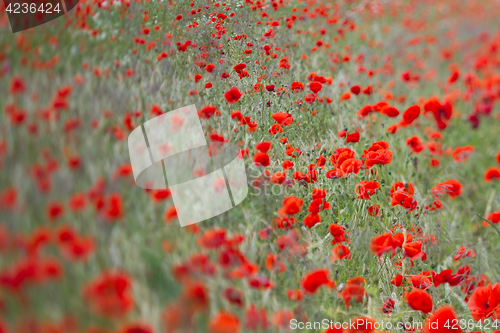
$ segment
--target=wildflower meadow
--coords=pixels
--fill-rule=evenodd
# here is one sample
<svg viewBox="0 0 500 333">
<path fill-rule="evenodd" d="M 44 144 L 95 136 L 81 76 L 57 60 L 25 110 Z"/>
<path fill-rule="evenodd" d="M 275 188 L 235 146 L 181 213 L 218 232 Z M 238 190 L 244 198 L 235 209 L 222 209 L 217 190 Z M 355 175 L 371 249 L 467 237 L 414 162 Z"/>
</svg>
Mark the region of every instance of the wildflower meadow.
<svg viewBox="0 0 500 333">
<path fill-rule="evenodd" d="M 495 0 L 190 0 L 80 0 L 63 16 L 33 28 L 13 33 L 10 0 L 0 3 L 0 333 L 163 333 L 313 332 L 328 333 L 393 332 L 500 332 L 500 109 L 500 2 Z M 181 226 L 173 187 L 143 189 L 137 184 L 128 144 L 131 132 L 168 112 L 194 104 L 206 142 L 235 146 L 245 171 L 248 194 L 227 211 L 200 222 Z M 207 169 L 179 165 L 194 177 L 207 176 Z M 215 192 L 231 189 L 220 177 L 214 181 Z M 177 148 L 163 144 L 162 153 Z M 193 197 L 193 211 L 201 202 Z M 179 127 L 186 119 L 174 118 Z"/>
</svg>

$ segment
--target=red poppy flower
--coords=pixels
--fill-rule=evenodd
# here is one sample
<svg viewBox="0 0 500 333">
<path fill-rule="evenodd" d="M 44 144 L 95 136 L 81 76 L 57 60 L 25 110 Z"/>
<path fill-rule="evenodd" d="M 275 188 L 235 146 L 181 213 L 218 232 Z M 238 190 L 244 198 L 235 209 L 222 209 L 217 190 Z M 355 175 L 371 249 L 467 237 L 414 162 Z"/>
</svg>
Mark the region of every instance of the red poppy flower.
<svg viewBox="0 0 500 333">
<path fill-rule="evenodd" d="M 452 107 L 450 103 L 446 102 L 442 105 L 437 98 L 438 97 L 433 97 L 428 100 L 423 105 L 425 112 L 432 112 L 433 115 L 436 121 L 437 126 L 441 130 L 446 129 L 447 125 L 446 121 L 450 119 L 452 115 Z"/>
<path fill-rule="evenodd" d="M 430 161 L 430 166 L 433 167 L 438 167 L 440 165 L 440 161 L 438 159 L 434 158 L 433 157 Z"/>
<path fill-rule="evenodd" d="M 422 290 L 426 290 L 433 286 L 432 277 L 432 273 L 430 273 L 426 271 L 425 271 L 420 274 L 409 277 L 409 281 L 414 287 L 419 289 Z"/>
<path fill-rule="evenodd" d="M 318 177 L 318 172 L 315 170 L 316 166 L 317 165 L 311 164 L 308 166 L 308 170 L 307 174 L 309 178 L 310 176 L 310 182 L 313 183 L 317 181 Z"/>
<path fill-rule="evenodd" d="M 432 195 L 436 198 L 438 198 L 445 194 L 449 195 L 451 199 L 455 199 L 458 196 L 462 194 L 462 186 L 460 182 L 454 179 L 451 179 L 444 182 L 438 184 L 431 189 L 431 191 Z"/>
<path fill-rule="evenodd" d="M 402 233 L 397 233 L 392 236 L 392 245 L 394 249 L 401 248 L 405 242 L 405 235 Z M 411 243 L 413 239 L 413 238 L 412 234 L 408 233 L 407 235 L 406 233 L 406 243 Z"/>
<path fill-rule="evenodd" d="M 491 167 L 487 169 L 484 175 L 485 182 L 489 182 L 493 180 L 500 180 L 500 168 L 495 167 Z"/>
<path fill-rule="evenodd" d="M 231 104 L 233 104 L 239 101 L 239 100 L 243 94 L 235 87 L 232 88 L 225 92 L 224 96 L 227 102 Z"/>
<path fill-rule="evenodd" d="M 357 114 L 359 118 L 363 118 L 367 117 L 367 116 L 375 111 L 374 107 L 370 105 L 366 105 L 357 111 Z"/>
<path fill-rule="evenodd" d="M 324 285 L 331 289 L 335 287 L 335 282 L 328 278 L 329 273 L 328 269 L 324 268 L 325 269 L 318 269 L 311 272 L 307 274 L 302 278 L 301 283 L 302 288 L 309 293 L 316 293 L 317 289 Z"/>
<path fill-rule="evenodd" d="M 453 150 L 452 155 L 454 161 L 458 162 L 462 162 L 466 161 L 469 157 L 475 150 L 474 146 L 470 146 L 458 147 L 457 147 Z"/>
<path fill-rule="evenodd" d="M 266 85 L 266 90 L 270 92 L 273 92 L 275 89 L 275 85 Z"/>
<path fill-rule="evenodd" d="M 420 242 L 413 242 L 411 243 L 407 243 L 407 244 L 403 246 L 404 252 L 404 257 L 409 257 L 411 261 L 412 260 L 416 260 L 422 257 L 422 261 L 426 261 L 427 257 L 426 253 L 422 250 L 422 243 Z"/>
<path fill-rule="evenodd" d="M 260 151 L 260 152 L 265 153 L 271 149 L 272 147 L 272 143 L 270 142 L 261 142 L 257 144 L 256 144 L 255 148 Z"/>
<path fill-rule="evenodd" d="M 247 329 L 254 330 L 261 329 L 265 330 L 269 324 L 266 311 L 264 308 L 257 308 L 252 303 L 245 313 L 246 323 L 245 321 L 245 326 Z"/>
<path fill-rule="evenodd" d="M 411 150 L 417 154 L 418 154 L 424 150 L 425 148 L 424 144 L 423 143 L 418 136 L 413 136 L 409 138 L 408 138 L 406 142 L 406 145 L 411 147 Z"/>
<path fill-rule="evenodd" d="M 375 181 L 361 181 L 356 185 L 355 190 L 355 191 L 358 195 L 358 199 L 370 200 L 368 199 L 375 194 L 375 190 L 381 188 L 379 183 Z"/>
<path fill-rule="evenodd" d="M 500 211 L 496 211 L 496 212 L 491 213 L 486 216 L 487 220 L 493 224 L 496 224 L 500 222 Z M 483 226 L 486 227 L 490 225 L 488 222 L 483 220 Z"/>
<path fill-rule="evenodd" d="M 373 142 L 369 148 L 368 147 L 367 151 L 377 151 L 381 149 L 387 149 L 389 148 L 389 144 L 385 141 L 376 141 L 378 142 Z"/>
<path fill-rule="evenodd" d="M 153 201 L 157 203 L 168 199 L 171 197 L 171 191 L 168 189 L 160 189 L 152 191 L 151 192 L 151 197 L 153 200 Z"/>
<path fill-rule="evenodd" d="M 332 249 L 332 254 L 331 261 L 335 261 L 344 259 L 348 260 L 351 259 L 351 253 L 348 247 L 342 244 L 339 244 Z"/>
<path fill-rule="evenodd" d="M 61 252 L 67 259 L 72 260 L 86 260 L 94 250 L 94 242 L 91 237 L 81 236 L 76 233 L 70 226 L 63 226 L 58 230 L 57 235 L 58 244 Z"/>
<path fill-rule="evenodd" d="M 18 76 L 14 76 L 11 81 L 10 84 L 10 90 L 11 94 L 15 95 L 23 93 L 26 91 L 26 86 L 25 82 L 23 78 Z"/>
<path fill-rule="evenodd" d="M 121 195 L 118 193 L 111 193 L 106 199 L 102 208 L 105 220 L 109 222 L 113 222 L 122 218 L 124 214 L 123 205 L 123 201 Z"/>
<path fill-rule="evenodd" d="M 214 70 L 215 66 L 214 64 L 208 64 L 205 68 L 206 71 L 210 73 Z"/>
<path fill-rule="evenodd" d="M 448 282 L 450 286 L 456 286 L 467 280 L 469 278 L 471 269 L 468 265 L 463 265 L 458 268 L 457 273 L 448 275 L 448 279 L 447 282 Z"/>
<path fill-rule="evenodd" d="M 395 134 L 397 132 L 398 128 L 398 124 L 393 124 L 388 127 L 386 132 L 391 134 Z"/>
<path fill-rule="evenodd" d="M 231 112 L 231 118 L 234 119 L 236 118 L 239 122 L 238 125 L 240 126 L 245 125 L 249 125 L 252 123 L 249 116 L 244 117 L 240 111 L 238 110 Z"/>
<path fill-rule="evenodd" d="M 309 104 L 311 104 L 317 99 L 317 95 L 313 93 L 309 93 L 304 97 L 304 101 Z"/>
<path fill-rule="evenodd" d="M 208 249 L 214 249 L 218 248 L 224 244 L 226 240 L 226 230 L 218 228 L 214 228 L 205 231 L 203 235 L 199 236 L 197 239 L 197 243 L 201 248 Z"/>
<path fill-rule="evenodd" d="M 326 209 L 330 209 L 332 207 L 331 206 L 327 201 L 320 197 L 319 197 L 315 199 L 310 203 L 308 208 L 309 212 L 314 213 L 318 213 Z"/>
<path fill-rule="evenodd" d="M 294 80 L 291 85 L 291 90 L 296 93 L 304 90 L 304 84 L 300 82 L 295 82 Z"/>
<path fill-rule="evenodd" d="M 428 205 L 426 205 L 425 209 L 428 210 L 432 211 L 435 210 L 439 210 L 443 208 L 443 205 L 441 201 L 437 200 L 434 200 L 432 204 Z"/>
<path fill-rule="evenodd" d="M 390 251 L 394 251 L 393 249 L 392 236 L 390 232 L 382 235 L 379 235 L 372 238 L 369 247 L 371 252 L 380 258 L 383 254 Z"/>
<path fill-rule="evenodd" d="M 299 302 L 303 299 L 304 295 L 304 293 L 299 289 L 295 289 L 297 290 L 287 290 L 287 296 L 291 301 L 295 301 Z"/>
<path fill-rule="evenodd" d="M 310 213 L 312 214 L 308 214 L 304 219 L 304 225 L 308 227 L 308 228 L 312 228 L 316 224 L 321 222 L 321 217 L 316 213 Z"/>
<path fill-rule="evenodd" d="M 224 138 L 224 136 L 218 133 L 214 132 L 213 132 L 209 134 L 209 137 L 210 141 L 215 142 L 227 142 L 228 140 Z M 214 145 L 211 147 L 215 147 L 218 145 Z"/>
<path fill-rule="evenodd" d="M 238 64 L 234 66 L 233 67 L 233 68 L 235 71 L 237 73 L 241 75 L 241 74 L 246 67 L 247 67 L 245 63 L 242 63 Z"/>
<path fill-rule="evenodd" d="M 432 282 L 435 287 L 437 287 L 444 283 L 448 282 L 448 280 L 450 276 L 452 273 L 452 269 L 448 269 L 446 270 L 441 271 L 443 272 L 438 273 L 431 271 L 432 278 Z"/>
<path fill-rule="evenodd" d="M 341 95 L 340 100 L 340 101 L 349 100 L 351 98 L 351 94 L 349 92 L 345 92 Z"/>
<path fill-rule="evenodd" d="M 335 168 L 331 170 L 330 170 L 325 173 L 325 177 L 329 179 L 337 179 L 343 176 L 344 176 L 344 172 L 339 168 Z"/>
<path fill-rule="evenodd" d="M 458 322 L 458 318 L 451 306 L 445 305 L 438 309 L 428 317 L 423 326 L 423 333 L 462 333 L 462 330 L 460 329 L 460 325 L 449 325 L 452 323 Z"/>
<path fill-rule="evenodd" d="M 395 285 L 393 286 L 401 287 L 403 284 L 403 276 L 400 274 L 396 274 L 398 275 L 391 280 L 391 284 Z"/>
<path fill-rule="evenodd" d="M 343 227 L 339 225 L 335 224 L 333 224 L 328 227 L 329 232 L 330 232 L 334 239 L 334 241 L 332 242 L 339 243 L 346 241 L 345 235 L 345 231 Z"/>
<path fill-rule="evenodd" d="M 270 165 L 270 159 L 267 153 L 262 152 L 258 152 L 254 154 L 253 161 L 255 165 L 259 166 L 266 167 Z"/>
<path fill-rule="evenodd" d="M 164 219 L 166 223 L 170 223 L 171 222 L 177 218 L 177 212 L 175 206 L 174 206 L 167 208 L 164 213 Z"/>
<path fill-rule="evenodd" d="M 203 284 L 196 282 L 188 282 L 184 283 L 184 287 L 182 292 L 174 305 L 168 306 L 163 313 L 162 316 L 169 330 L 176 330 L 184 325 L 190 325 L 180 318 L 189 318 L 195 314 L 196 312 L 203 311 L 207 308 L 209 300 L 208 290 Z"/>
<path fill-rule="evenodd" d="M 471 316 L 477 321 L 483 321 L 487 318 L 493 316 L 496 318 L 500 318 L 500 283 L 496 283 L 496 284 L 483 287 L 476 288 L 469 299 L 468 306 L 471 311 Z"/>
<path fill-rule="evenodd" d="M 381 310 L 384 314 L 388 314 L 392 313 L 393 310 L 395 305 L 395 301 L 389 298 L 387 301 L 386 300 L 382 306 Z"/>
<path fill-rule="evenodd" d="M 319 189 L 321 188 L 314 188 L 312 194 L 312 196 L 313 200 L 323 198 L 325 198 L 327 194 L 327 192 L 325 188 Z"/>
<path fill-rule="evenodd" d="M 245 278 L 250 276 L 254 274 L 258 271 L 258 266 L 250 262 L 244 262 L 239 266 L 234 269 L 229 275 L 232 278 Z"/>
<path fill-rule="evenodd" d="M 323 169 L 325 165 L 326 161 L 326 158 L 322 155 L 320 155 L 316 160 L 316 167 Z"/>
<path fill-rule="evenodd" d="M 273 136 L 279 133 L 281 133 L 283 132 L 283 128 L 278 124 L 274 124 L 270 127 L 269 132 L 272 136 Z"/>
<path fill-rule="evenodd" d="M 333 166 L 340 167 L 344 161 L 348 160 L 349 159 L 353 159 L 355 156 L 355 152 L 348 148 L 337 148 L 330 156 L 330 161 Z"/>
<path fill-rule="evenodd" d="M 363 302 L 363 298 L 367 298 L 368 297 L 364 287 L 361 283 L 350 283 L 348 282 L 345 288 L 341 291 L 341 296 L 344 301 L 346 307 L 348 310 L 350 306 L 353 299 L 356 303 L 361 303 Z"/>
<path fill-rule="evenodd" d="M 368 208 L 368 214 L 372 216 L 375 216 L 380 217 L 380 205 L 376 204 L 377 205 L 373 205 L 369 207 Z"/>
<path fill-rule="evenodd" d="M 347 136 L 348 134 L 349 133 L 345 130 L 340 131 L 338 132 L 338 136 L 339 138 L 343 138 Z"/>
<path fill-rule="evenodd" d="M 411 195 L 415 194 L 414 193 L 414 189 L 412 184 L 410 181 L 406 186 L 403 182 L 399 181 L 398 181 L 391 186 L 390 190 L 390 194 L 391 198 L 397 191 L 403 191 L 407 192 Z"/>
<path fill-rule="evenodd" d="M 310 179 L 308 175 L 303 173 L 300 171 L 295 171 L 292 175 L 295 180 L 300 181 L 304 180 L 306 182 L 310 182 Z"/>
<path fill-rule="evenodd" d="M 15 207 L 17 200 L 17 191 L 15 187 L 9 187 L 0 192 L 0 207 L 3 208 L 8 209 L 12 209 Z"/>
<path fill-rule="evenodd" d="M 471 257 L 475 257 L 476 255 L 475 251 L 472 249 L 467 250 L 467 247 L 465 246 L 460 246 L 457 251 L 457 253 L 454 257 L 454 260 L 457 261 L 461 258 Z"/>
<path fill-rule="evenodd" d="M 416 200 L 408 193 L 404 191 L 400 190 L 395 192 L 392 196 L 392 206 L 400 205 L 408 210 L 408 214 L 409 213 L 418 208 L 417 205 L 418 204 Z"/>
<path fill-rule="evenodd" d="M 221 113 L 215 107 L 210 105 L 206 105 L 198 111 L 198 114 L 201 119 L 209 119 L 213 116 L 215 115 L 219 115 Z"/>
<path fill-rule="evenodd" d="M 249 284 L 250 288 L 261 290 L 265 290 L 274 287 L 274 284 L 266 277 L 262 276 L 258 274 L 256 274 L 249 277 L 248 282 L 248 286 Z"/>
<path fill-rule="evenodd" d="M 346 139 L 346 143 L 351 143 L 351 142 L 355 143 L 359 141 L 360 137 L 360 133 L 359 132 L 355 132 L 350 134 L 349 134 Z"/>
<path fill-rule="evenodd" d="M 424 313 L 431 313 L 433 306 L 433 302 L 431 296 L 426 292 L 422 290 L 418 289 L 414 289 L 406 295 L 406 299 L 409 305 L 412 309 L 420 311 Z"/>
<path fill-rule="evenodd" d="M 214 317 L 213 316 L 208 324 L 208 331 L 211 333 L 236 333 L 240 331 L 240 325 L 239 318 L 235 315 L 231 313 L 222 311 L 217 313 Z"/>
<path fill-rule="evenodd" d="M 382 113 L 391 118 L 397 117 L 400 113 L 399 110 L 394 107 L 390 106 L 385 106 L 387 107 L 382 108 L 381 113 Z"/>
<path fill-rule="evenodd" d="M 283 183 L 286 179 L 286 174 L 285 172 L 281 173 L 282 172 L 279 172 L 275 173 L 271 176 L 270 181 L 273 184 L 283 184 Z"/>
<path fill-rule="evenodd" d="M 360 170 L 362 163 L 362 161 L 357 159 L 351 158 L 353 159 L 348 159 L 343 162 L 340 166 L 340 168 L 344 174 L 344 176 L 346 176 L 351 173 L 358 174 Z"/>
<path fill-rule="evenodd" d="M 272 114 L 272 118 L 279 124 L 283 126 L 287 126 L 293 123 L 294 119 L 290 113 L 282 112 L 279 112 Z"/>
<path fill-rule="evenodd" d="M 288 309 L 282 309 L 284 310 L 279 310 L 275 312 L 272 316 L 271 320 L 273 324 L 277 327 L 278 330 L 284 330 L 289 329 L 291 320 L 294 316 L 290 310 Z"/>
<path fill-rule="evenodd" d="M 371 95 L 371 94 L 373 91 L 373 89 L 371 85 L 370 85 L 366 87 L 362 90 L 363 93 L 367 95 Z"/>
<path fill-rule="evenodd" d="M 285 170 L 289 170 L 293 168 L 294 167 L 294 163 L 290 161 L 287 160 L 282 162 L 282 168 Z"/>
<path fill-rule="evenodd" d="M 406 109 L 403 114 L 402 119 L 405 124 L 411 124 L 420 114 L 420 107 L 417 105 L 413 105 Z"/>
<path fill-rule="evenodd" d="M 115 272 L 103 272 L 103 273 L 87 285 L 84 290 L 84 297 L 90 302 L 92 309 L 99 315 L 114 318 L 121 317 L 132 310 L 134 303 L 131 294 L 131 282 L 127 274 Z"/>
<path fill-rule="evenodd" d="M 351 87 L 350 90 L 353 94 L 358 95 L 360 93 L 361 89 L 361 87 L 359 85 L 355 85 Z"/>
<path fill-rule="evenodd" d="M 271 253 L 267 256 L 266 261 L 266 269 L 269 271 L 274 271 L 280 273 L 282 273 L 286 271 L 286 267 L 281 260 L 279 260 L 278 256 Z"/>
<path fill-rule="evenodd" d="M 58 202 L 52 202 L 47 205 L 46 211 L 47 217 L 50 221 L 54 221 L 56 220 L 63 215 L 64 209 L 62 204 Z"/>
<path fill-rule="evenodd" d="M 315 92 L 313 93 L 318 93 L 322 88 L 322 84 L 320 82 L 314 81 L 310 83 L 309 82 L 309 87 L 311 91 Z"/>
<path fill-rule="evenodd" d="M 384 165 L 388 164 L 392 162 L 393 155 L 391 150 L 384 149 L 380 149 L 376 151 L 365 151 L 364 158 L 365 156 L 365 167 L 367 168 L 371 168 L 372 166 L 377 164 Z"/>
<path fill-rule="evenodd" d="M 302 153 L 300 149 L 298 148 L 293 148 L 291 144 L 287 144 L 287 148 L 285 152 L 287 155 L 292 157 L 295 158 L 299 157 Z M 286 139 L 284 142 L 281 143 L 285 144 L 286 143 Z M 280 140 L 281 142 L 281 139 Z"/>
<path fill-rule="evenodd" d="M 288 215 L 294 215 L 300 212 L 302 204 L 303 204 L 303 200 L 293 196 L 288 196 L 290 197 L 285 198 L 282 203 L 283 207 L 283 213 L 287 214 Z"/>
</svg>

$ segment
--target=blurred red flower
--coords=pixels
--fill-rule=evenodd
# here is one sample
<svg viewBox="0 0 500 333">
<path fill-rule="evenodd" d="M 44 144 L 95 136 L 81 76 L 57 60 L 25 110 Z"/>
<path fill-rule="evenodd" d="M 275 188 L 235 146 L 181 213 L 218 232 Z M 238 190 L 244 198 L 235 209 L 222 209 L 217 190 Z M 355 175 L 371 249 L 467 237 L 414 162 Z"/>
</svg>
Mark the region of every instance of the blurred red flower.
<svg viewBox="0 0 500 333">
<path fill-rule="evenodd" d="M 225 92 L 224 96 L 227 102 L 231 104 L 238 102 L 243 94 L 235 87 L 232 88 Z"/>
</svg>

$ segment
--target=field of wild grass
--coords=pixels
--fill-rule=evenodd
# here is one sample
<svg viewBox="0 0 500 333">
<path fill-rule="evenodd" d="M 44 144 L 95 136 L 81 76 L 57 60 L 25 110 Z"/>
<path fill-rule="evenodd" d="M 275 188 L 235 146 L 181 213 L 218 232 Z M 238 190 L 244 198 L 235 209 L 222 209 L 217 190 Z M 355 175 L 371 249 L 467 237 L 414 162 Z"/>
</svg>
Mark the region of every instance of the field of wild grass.
<svg viewBox="0 0 500 333">
<path fill-rule="evenodd" d="M 0 17 L 0 332 L 72 333 L 235 332 L 500 332 L 500 257 L 500 112 L 496 103 L 500 95 L 500 5 L 499 1 L 307 0 L 169 1 L 83 0 L 66 16 L 36 28 L 12 35 L 4 6 Z M 169 190 L 145 190 L 135 185 L 127 144 L 128 133 L 151 118 L 195 103 L 207 140 L 236 143 L 243 153 L 248 177 L 249 194 L 241 204 L 220 216 L 181 228 Z"/>
</svg>

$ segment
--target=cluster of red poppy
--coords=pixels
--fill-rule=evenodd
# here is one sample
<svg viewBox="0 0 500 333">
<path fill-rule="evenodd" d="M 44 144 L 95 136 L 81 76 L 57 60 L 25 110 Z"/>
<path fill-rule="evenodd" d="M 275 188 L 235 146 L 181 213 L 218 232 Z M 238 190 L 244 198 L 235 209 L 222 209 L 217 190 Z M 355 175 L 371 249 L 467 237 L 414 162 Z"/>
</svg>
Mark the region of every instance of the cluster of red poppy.
<svg viewBox="0 0 500 333">
<path fill-rule="evenodd" d="M 444 326 L 459 318 L 481 321 L 500 317 L 500 285 L 495 267 L 500 212 L 497 198 L 500 181 L 500 153 L 497 146 L 498 101 L 500 97 L 498 7 L 491 1 L 402 1 L 292 1 L 272 0 L 165 2 L 133 3 L 128 0 L 81 0 L 72 13 L 50 24 L 62 30 L 40 34 L 21 33 L 0 39 L 0 86 L 7 95 L 0 103 L 4 111 L 0 134 L 0 265 L 0 332 L 154 333 L 158 331 L 226 333 L 289 330 L 292 318 L 304 322 L 328 314 L 335 321 L 357 321 L 357 328 L 327 328 L 324 333 L 379 332 L 372 326 L 379 320 L 396 322 L 408 316 L 425 322 L 422 332 L 462 332 L 464 328 Z M 180 229 L 176 224 L 177 214 L 170 189 L 143 190 L 133 185 L 133 172 L 125 151 L 127 135 L 149 119 L 188 104 L 196 104 L 203 129 L 210 142 L 236 142 L 247 166 L 259 172 L 250 182 L 254 190 L 270 186 L 280 194 L 250 195 L 234 209 L 212 220 Z M 9 21 L 0 18 L 1 30 Z"/>
</svg>

